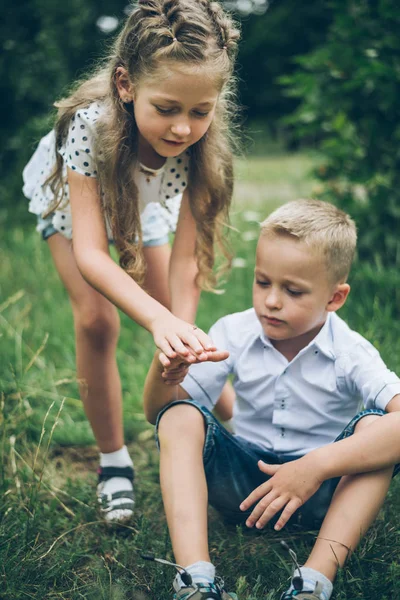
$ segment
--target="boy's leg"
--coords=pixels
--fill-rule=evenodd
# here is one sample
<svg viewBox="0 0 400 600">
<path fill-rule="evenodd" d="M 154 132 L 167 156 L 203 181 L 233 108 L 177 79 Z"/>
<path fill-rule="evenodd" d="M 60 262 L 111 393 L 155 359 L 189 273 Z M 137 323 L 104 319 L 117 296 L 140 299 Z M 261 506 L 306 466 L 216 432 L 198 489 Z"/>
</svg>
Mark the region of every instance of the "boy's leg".
<svg viewBox="0 0 400 600">
<path fill-rule="evenodd" d="M 344 565 L 348 557 L 356 548 L 360 540 L 374 520 L 385 498 L 392 476 L 394 466 L 374 472 L 342 477 L 339 482 L 334 493 L 315 544 L 309 557 L 301 569 L 303 582 L 299 583 L 294 576 L 290 589 L 281 597 L 285 600 L 300 599 L 319 599 L 328 600 L 332 592 L 332 583 L 336 576 L 338 568 Z M 352 435 L 356 435 L 360 430 L 369 426 L 379 416 L 373 415 L 361 418 L 356 424 Z M 298 585 L 303 589 L 299 592 L 295 592 L 294 588 Z"/>
<path fill-rule="evenodd" d="M 392 467 L 373 472 L 342 477 L 336 489 L 329 508 L 312 551 L 304 566 L 309 567 L 324 574 L 329 580 L 334 581 L 338 568 L 343 566 L 349 554 L 355 550 L 361 538 L 366 532 L 375 519 L 383 503 L 389 487 L 393 471 Z M 368 427 L 371 422 L 380 417 L 376 416 L 365 416 L 356 426 L 354 435 L 363 428 Z"/>
<path fill-rule="evenodd" d="M 207 513 L 208 499 L 207 485 L 203 463 L 203 451 L 205 439 L 205 425 L 203 416 L 197 408 L 188 404 L 177 404 L 166 411 L 159 422 L 158 435 L 160 450 L 160 479 L 164 505 L 171 539 L 176 562 L 184 567 L 199 561 L 209 562 Z"/>
</svg>

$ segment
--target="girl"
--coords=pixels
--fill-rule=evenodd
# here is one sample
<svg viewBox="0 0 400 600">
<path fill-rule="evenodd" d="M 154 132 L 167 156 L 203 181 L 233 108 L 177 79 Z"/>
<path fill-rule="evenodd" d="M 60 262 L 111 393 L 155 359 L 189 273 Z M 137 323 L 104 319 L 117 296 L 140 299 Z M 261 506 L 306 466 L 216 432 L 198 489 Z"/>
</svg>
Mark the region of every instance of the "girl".
<svg viewBox="0 0 400 600">
<path fill-rule="evenodd" d="M 69 295 L 74 316 L 77 370 L 82 400 L 100 450 L 98 497 L 104 517 L 111 522 L 129 520 L 133 507 L 133 465 L 123 439 L 121 386 L 115 356 L 119 325 L 116 306 L 151 333 L 166 362 L 178 354 L 206 358 L 205 351 L 212 348 L 212 342 L 194 323 L 201 288 L 211 290 L 215 282 L 213 269 L 215 243 L 225 251 L 220 226 L 227 217 L 232 194 L 232 158 L 228 125 L 228 98 L 239 34 L 230 17 L 225 14 L 218 3 L 205 0 L 139 0 L 117 39 L 109 59 L 92 77 L 81 83 L 71 95 L 57 103 L 58 113 L 55 129 L 44 138 L 24 171 L 24 193 L 30 200 L 29 210 L 38 216 L 38 229 L 48 244 L 56 267 Z M 109 256 L 108 242 L 112 239 L 119 253 L 120 267 Z M 171 252 L 168 242 L 168 233 L 177 230 Z"/>
</svg>

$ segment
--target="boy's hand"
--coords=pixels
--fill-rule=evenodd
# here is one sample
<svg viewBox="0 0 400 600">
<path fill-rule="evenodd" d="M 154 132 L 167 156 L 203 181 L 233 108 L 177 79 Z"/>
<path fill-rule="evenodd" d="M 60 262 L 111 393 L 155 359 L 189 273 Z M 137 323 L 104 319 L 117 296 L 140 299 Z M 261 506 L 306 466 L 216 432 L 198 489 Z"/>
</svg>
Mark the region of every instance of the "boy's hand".
<svg viewBox="0 0 400 600">
<path fill-rule="evenodd" d="M 240 504 L 240 509 L 244 511 L 249 509 L 255 503 L 260 500 L 246 521 L 246 526 L 262 529 L 276 513 L 283 509 L 282 513 L 274 528 L 276 530 L 282 529 L 296 510 L 306 502 L 319 488 L 324 480 L 319 475 L 319 467 L 313 460 L 307 456 L 281 465 L 269 465 L 260 460 L 258 466 L 261 471 L 272 477 L 258 487 Z"/>
<path fill-rule="evenodd" d="M 209 361 L 212 362 L 217 362 L 225 360 L 229 357 L 229 352 L 222 350 L 214 350 L 203 353 L 200 357 L 190 351 L 188 355 L 183 357 L 181 356 L 171 359 L 167 357 L 162 353 L 159 354 L 159 359 L 161 364 L 164 368 L 162 375 L 165 384 L 170 385 L 175 385 L 181 383 L 187 374 L 189 366 L 196 363 Z"/>
</svg>

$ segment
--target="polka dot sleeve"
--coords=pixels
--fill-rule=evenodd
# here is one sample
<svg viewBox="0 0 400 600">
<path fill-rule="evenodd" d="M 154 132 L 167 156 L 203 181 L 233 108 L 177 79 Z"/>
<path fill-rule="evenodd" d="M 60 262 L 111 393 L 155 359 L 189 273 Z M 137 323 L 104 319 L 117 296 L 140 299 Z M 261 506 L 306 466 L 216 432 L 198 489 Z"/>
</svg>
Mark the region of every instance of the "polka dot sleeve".
<svg viewBox="0 0 400 600">
<path fill-rule="evenodd" d="M 68 134 L 64 145 L 59 151 L 63 157 L 65 165 L 80 174 L 89 177 L 97 177 L 97 166 L 94 154 L 94 141 L 96 133 L 96 123 L 100 115 L 101 110 L 98 104 L 94 103 L 87 107 L 78 110 L 72 118 L 69 128 Z"/>
</svg>

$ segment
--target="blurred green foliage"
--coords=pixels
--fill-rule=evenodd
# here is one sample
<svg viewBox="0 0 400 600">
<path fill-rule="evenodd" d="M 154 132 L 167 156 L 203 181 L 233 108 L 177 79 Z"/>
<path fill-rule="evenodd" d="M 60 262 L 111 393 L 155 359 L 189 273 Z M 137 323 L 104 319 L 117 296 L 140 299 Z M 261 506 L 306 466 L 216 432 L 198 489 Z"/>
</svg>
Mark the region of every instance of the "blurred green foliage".
<svg viewBox="0 0 400 600">
<path fill-rule="evenodd" d="M 285 121 L 295 127 L 300 138 L 317 139 L 325 158 L 324 164 L 316 170 L 321 182 L 319 197 L 333 201 L 346 210 L 355 218 L 359 229 L 359 258 L 394 266 L 400 265 L 400 240 L 398 234 L 398 225 L 400 214 L 400 41 L 400 12 L 397 0 L 331 0 L 333 19 L 324 44 L 297 59 L 297 72 L 280 80 L 288 86 L 288 96 L 301 100 L 300 107 Z"/>
<path fill-rule="evenodd" d="M 104 32 L 98 26 L 98 21 L 103 15 L 113 16 L 121 23 L 126 15 L 128 0 L 117 0 L 111 4 L 109 0 L 71 0 L 67 3 L 55 3 L 48 0 L 21 0 L 7 7 L 0 25 L 0 93 L 1 111 L 0 136 L 3 141 L 0 162 L 0 191 L 3 206 L 14 207 L 21 202 L 19 217 L 29 218 L 21 191 L 21 173 L 37 142 L 50 129 L 54 113 L 51 108 L 54 101 L 67 91 L 74 81 L 92 68 L 99 58 L 103 57 L 116 31 Z M 265 13 L 244 15 L 238 11 L 234 14 L 242 23 L 243 37 L 240 48 L 238 73 L 240 82 L 240 100 L 245 105 L 245 117 L 261 119 L 267 135 L 277 134 L 279 118 L 293 110 L 298 104 L 297 99 L 284 97 L 276 76 L 293 71 L 292 59 L 295 55 L 308 51 L 323 40 L 330 18 L 326 0 L 300 5 L 293 0 L 275 0 Z M 236 3 L 224 2 L 231 9 Z"/>
</svg>

